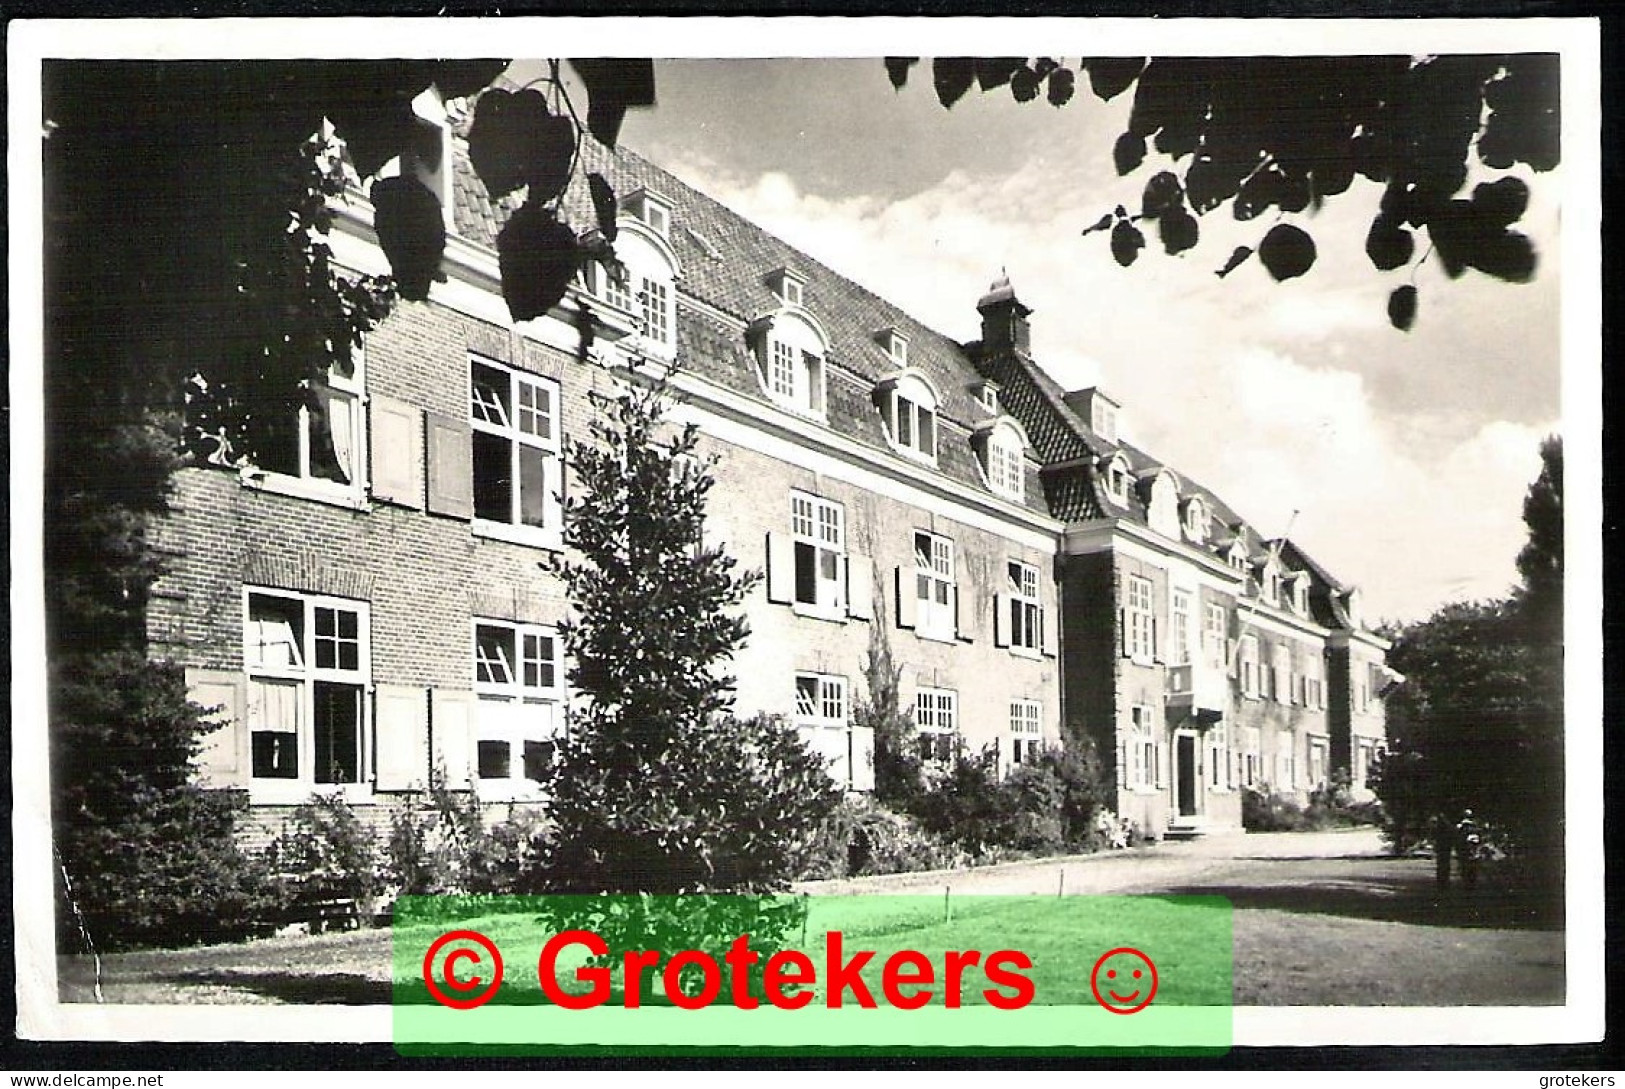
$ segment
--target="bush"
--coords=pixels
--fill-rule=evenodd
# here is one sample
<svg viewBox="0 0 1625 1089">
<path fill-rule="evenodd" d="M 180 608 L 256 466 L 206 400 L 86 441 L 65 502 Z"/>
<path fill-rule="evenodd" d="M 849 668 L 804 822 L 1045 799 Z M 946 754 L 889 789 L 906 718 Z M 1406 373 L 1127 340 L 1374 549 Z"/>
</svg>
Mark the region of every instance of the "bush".
<svg viewBox="0 0 1625 1089">
<path fill-rule="evenodd" d="M 944 775 L 934 781 L 917 803 L 916 813 L 925 829 L 984 859 L 996 852 L 1054 853 L 1068 848 L 1088 849 L 1095 843 L 1095 815 L 1103 807 L 1104 791 L 1092 748 L 1081 744 L 1069 747 L 1052 746 L 1043 750 L 1035 761 L 1019 765 L 1001 780 L 996 752 L 991 747 L 976 756 L 961 754 Z"/>
<path fill-rule="evenodd" d="M 972 861 L 966 852 L 925 831 L 910 816 L 896 812 L 869 795 L 847 795 L 822 824 L 816 837 L 809 845 L 798 871 L 799 878 L 812 880 L 939 869 L 967 865 Z"/>
<path fill-rule="evenodd" d="M 188 701 L 183 670 L 174 664 L 150 662 L 138 651 L 117 651 L 56 660 L 52 688 L 53 814 L 62 873 L 58 886 L 61 948 L 82 950 L 92 943 L 98 950 L 233 940 L 250 935 L 277 898 L 264 863 L 239 848 L 235 826 L 246 805 L 239 794 L 204 790 L 190 782 L 192 758 L 209 729 L 207 709 Z"/>
<path fill-rule="evenodd" d="M 354 900 L 364 913 L 371 910 L 371 903 L 379 889 L 379 853 L 375 836 L 338 792 L 330 795 L 315 794 L 290 814 L 282 831 L 270 845 L 267 860 L 283 882 L 291 908 L 327 901 L 342 899 Z"/>
<path fill-rule="evenodd" d="M 1346 785 L 1335 782 L 1312 791 L 1308 807 L 1301 806 L 1289 797 L 1248 787 L 1243 791 L 1242 821 L 1246 831 L 1267 832 L 1317 831 L 1362 825 L 1381 825 L 1381 806 L 1375 802 L 1356 803 L 1349 800 Z"/>
</svg>

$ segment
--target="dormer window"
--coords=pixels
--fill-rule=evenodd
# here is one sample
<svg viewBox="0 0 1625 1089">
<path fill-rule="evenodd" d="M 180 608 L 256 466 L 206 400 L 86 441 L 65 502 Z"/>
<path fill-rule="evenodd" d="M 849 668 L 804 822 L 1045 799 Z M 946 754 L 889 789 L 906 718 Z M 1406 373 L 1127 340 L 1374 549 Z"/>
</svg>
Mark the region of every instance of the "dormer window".
<svg viewBox="0 0 1625 1089">
<path fill-rule="evenodd" d="M 825 410 L 825 360 L 827 339 L 819 325 L 804 311 L 786 308 L 759 319 L 748 329 L 763 389 L 772 400 L 802 414 L 821 416 Z"/>
<path fill-rule="evenodd" d="M 1117 442 L 1117 409 L 1102 398 L 1096 397 L 1093 402 L 1091 426 L 1097 435 L 1109 442 Z"/>
<path fill-rule="evenodd" d="M 1029 444 L 1025 433 L 1017 422 L 1007 416 L 994 421 L 989 421 L 979 425 L 973 434 L 972 441 L 991 489 L 1015 502 L 1023 502 L 1025 497 L 1025 463 L 1024 452 Z"/>
<path fill-rule="evenodd" d="M 1164 468 L 1156 471 L 1150 482 L 1147 505 L 1147 520 L 1154 530 L 1166 537 L 1177 539 L 1180 533 L 1180 521 L 1178 509 L 1178 479 L 1173 473 Z"/>
<path fill-rule="evenodd" d="M 877 339 L 887 354 L 892 363 L 899 369 L 906 368 L 908 364 L 908 338 L 900 331 L 894 328 L 883 329 L 878 335 Z"/>
<path fill-rule="evenodd" d="M 622 205 L 630 214 L 661 237 L 668 237 L 670 224 L 670 205 L 665 199 L 648 190 L 638 190 L 623 200 Z"/>
<path fill-rule="evenodd" d="M 1130 468 L 1127 459 L 1120 455 L 1116 455 L 1109 460 L 1105 471 L 1107 492 L 1114 502 L 1122 506 L 1127 506 L 1129 501 L 1128 497 L 1130 476 Z"/>
<path fill-rule="evenodd" d="M 1269 604 L 1279 605 L 1281 597 L 1281 576 L 1271 562 L 1264 567 L 1262 584 L 1264 598 Z"/>
<path fill-rule="evenodd" d="M 802 307 L 804 303 L 804 279 L 787 267 L 775 271 L 768 277 L 768 286 L 782 304 L 789 307 Z"/>
<path fill-rule="evenodd" d="M 1247 549 L 1240 537 L 1231 545 L 1227 554 L 1227 562 L 1231 568 L 1244 574 L 1248 572 L 1249 566 Z"/>
<path fill-rule="evenodd" d="M 894 448 L 914 458 L 935 463 L 937 449 L 937 428 L 936 413 L 939 400 L 936 390 L 918 370 L 909 370 L 885 380 L 877 391 L 877 401 Z"/>
<path fill-rule="evenodd" d="M 999 387 L 996 383 L 989 381 L 981 381 L 970 386 L 969 390 L 972 395 L 987 411 L 996 415 L 1000 413 L 999 400 Z"/>
<path fill-rule="evenodd" d="M 631 319 L 630 324 L 641 335 L 640 348 L 654 355 L 669 359 L 675 353 L 676 305 L 675 281 L 679 271 L 675 253 L 665 238 L 640 217 L 629 212 L 620 216 L 615 252 L 624 270 L 624 277 L 616 277 L 601 263 L 592 263 L 583 269 L 582 282 L 589 294 Z M 645 208 L 654 206 L 647 194 L 642 194 Z"/>
<path fill-rule="evenodd" d="M 1289 577 L 1289 598 L 1291 608 L 1300 615 L 1308 615 L 1308 577 L 1302 573 L 1298 572 Z"/>
<path fill-rule="evenodd" d="M 1205 505 L 1200 497 L 1194 496 L 1185 501 L 1183 516 L 1183 529 L 1188 540 L 1199 545 L 1205 542 L 1208 529 L 1208 519 Z"/>
</svg>

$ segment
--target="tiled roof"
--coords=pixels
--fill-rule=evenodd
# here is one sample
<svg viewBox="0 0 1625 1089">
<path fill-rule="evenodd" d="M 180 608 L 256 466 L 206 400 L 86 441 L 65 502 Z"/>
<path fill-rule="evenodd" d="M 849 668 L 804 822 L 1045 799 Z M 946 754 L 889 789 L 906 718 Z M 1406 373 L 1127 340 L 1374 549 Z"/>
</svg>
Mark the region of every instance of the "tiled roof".
<svg viewBox="0 0 1625 1089">
<path fill-rule="evenodd" d="M 767 284 L 770 273 L 787 267 L 804 279 L 803 303 L 828 333 L 826 400 L 828 424 L 838 432 L 882 450 L 891 451 L 870 390 L 897 367 L 875 335 L 892 327 L 908 338 L 908 363 L 933 381 L 940 395 L 938 471 L 960 483 L 987 490 L 965 432 L 990 414 L 967 390 L 979 378 L 960 345 L 629 150 L 608 150 L 589 138 L 582 141 L 580 166 L 564 201 L 567 221 L 577 225 L 592 225 L 594 218 L 584 179 L 587 172 L 601 172 L 621 198 L 646 188 L 671 207 L 667 238 L 680 264 L 677 349 L 684 366 L 743 395 L 765 401 L 742 333 L 685 303 L 694 299 L 744 324 L 781 306 Z M 455 223 L 460 236 L 494 248 L 499 231 L 523 197 L 512 195 L 493 203 L 468 160 L 465 139 L 454 139 Z M 1029 509 L 1049 513 L 1038 487 L 1030 487 L 1025 501 Z M 452 104 L 454 123 L 466 123 L 466 109 Z"/>
</svg>

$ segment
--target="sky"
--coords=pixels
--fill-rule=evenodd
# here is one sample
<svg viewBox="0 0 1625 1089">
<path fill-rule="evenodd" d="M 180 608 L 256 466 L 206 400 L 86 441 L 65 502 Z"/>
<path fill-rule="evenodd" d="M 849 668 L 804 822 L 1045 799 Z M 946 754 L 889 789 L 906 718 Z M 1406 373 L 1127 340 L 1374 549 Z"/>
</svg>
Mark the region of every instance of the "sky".
<svg viewBox="0 0 1625 1089">
<path fill-rule="evenodd" d="M 1131 94 L 1103 104 L 1085 86 L 1065 108 L 973 90 L 950 111 L 938 104 L 925 64 L 895 93 L 879 59 L 657 61 L 657 107 L 629 114 L 621 142 L 942 332 L 963 342 L 979 336 L 975 301 L 1005 269 L 1031 316 L 1033 355 L 1066 389 L 1100 385 L 1122 403 L 1123 436 L 1223 497 L 1266 536 L 1290 535 L 1342 579 L 1360 586 L 1369 616 L 1418 620 L 1449 601 L 1502 596 L 1515 584 L 1523 492 L 1539 472 L 1539 441 L 1559 429 L 1559 172 L 1536 177 L 1521 229 L 1534 238 L 1541 260 L 1533 282 L 1507 285 L 1471 270 L 1452 281 L 1430 260 L 1414 273 L 1421 305 L 1411 333 L 1395 331 L 1386 319 L 1386 295 L 1413 273 L 1375 271 L 1362 248 L 1380 189 L 1363 180 L 1315 214 L 1296 217 L 1319 245 L 1316 265 L 1300 279 L 1276 284 L 1254 259 L 1222 281 L 1214 274 L 1237 244 L 1255 244 L 1270 222 L 1236 223 L 1226 206 L 1202 218 L 1202 243 L 1175 259 L 1153 243 L 1128 270 L 1115 264 L 1104 236 L 1079 233 L 1119 202 L 1137 211 L 1140 191 L 1159 157 L 1125 180 L 1112 167 L 1111 146 L 1125 126 Z"/>
</svg>

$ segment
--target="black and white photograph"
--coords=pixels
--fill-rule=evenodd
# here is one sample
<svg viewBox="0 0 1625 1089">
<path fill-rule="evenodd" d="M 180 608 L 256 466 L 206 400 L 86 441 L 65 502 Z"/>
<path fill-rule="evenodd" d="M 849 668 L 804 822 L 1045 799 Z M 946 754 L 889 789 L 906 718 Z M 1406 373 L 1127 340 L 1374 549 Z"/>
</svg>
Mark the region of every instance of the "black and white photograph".
<svg viewBox="0 0 1625 1089">
<path fill-rule="evenodd" d="M 450 1002 L 401 944 L 408 909 L 500 936 L 542 901 L 636 904 L 590 961 L 637 1004 L 632 914 L 696 897 L 697 975 L 647 963 L 677 1007 L 736 966 L 716 904 L 748 902 L 772 1005 L 778 956 L 823 968 L 821 911 L 912 898 L 935 914 L 877 946 L 934 955 L 1003 930 L 1047 1005 L 1086 1005 L 1114 1030 L 1184 1006 L 1224 1005 L 1227 1047 L 1579 1043 L 1602 1039 L 1601 327 L 1597 24 L 1584 20 L 1357 21 L 881 20 L 622 20 L 614 57 L 575 20 L 266 20 L 12 24 L 10 57 L 13 874 L 21 1038 L 401 1041 L 401 1002 Z M 1057 905 L 1120 904 L 1126 951 L 1152 965 L 1147 1011 L 1101 985 L 1113 922 L 1047 925 Z M 1133 935 L 1136 908 L 1206 910 L 1229 944 L 1208 956 Z M 556 986 L 529 945 L 496 975 L 534 1004 Z M 978 973 L 968 1002 L 1008 1007 Z"/>
</svg>

